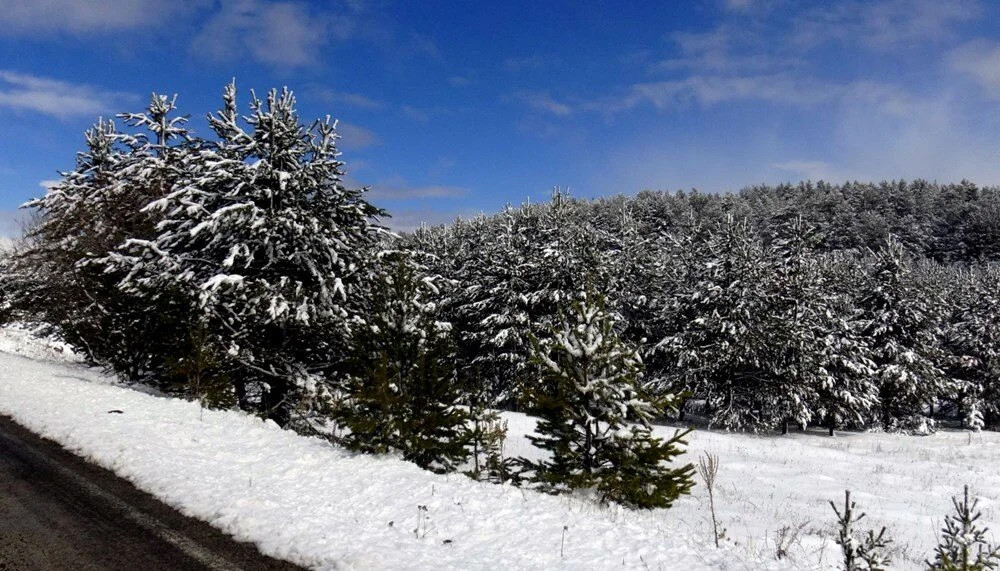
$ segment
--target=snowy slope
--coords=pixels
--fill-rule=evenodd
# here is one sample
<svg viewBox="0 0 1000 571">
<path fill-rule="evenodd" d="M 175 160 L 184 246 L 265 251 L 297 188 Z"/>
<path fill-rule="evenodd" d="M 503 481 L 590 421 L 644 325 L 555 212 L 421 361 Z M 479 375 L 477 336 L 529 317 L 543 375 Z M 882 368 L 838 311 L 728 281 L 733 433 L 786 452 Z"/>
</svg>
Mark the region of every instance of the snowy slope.
<svg viewBox="0 0 1000 571">
<path fill-rule="evenodd" d="M 353 455 L 315 439 L 304 438 L 242 414 L 200 410 L 195 403 L 152 396 L 109 384 L 109 380 L 77 363 L 59 361 L 60 352 L 29 344 L 21 332 L 3 332 L 0 349 L 23 354 L 0 353 L 0 410 L 28 428 L 112 470 L 187 514 L 201 518 L 241 539 L 255 541 L 265 553 L 317 568 L 405 569 L 434 568 L 569 568 L 734 569 L 761 568 L 760 563 L 734 552 L 707 546 L 709 538 L 671 512 L 636 512 L 601 508 L 580 500 L 547 496 L 514 488 L 476 483 L 462 476 L 436 476 L 398 459 Z M 114 408 L 125 414 L 108 414 Z"/>
</svg>

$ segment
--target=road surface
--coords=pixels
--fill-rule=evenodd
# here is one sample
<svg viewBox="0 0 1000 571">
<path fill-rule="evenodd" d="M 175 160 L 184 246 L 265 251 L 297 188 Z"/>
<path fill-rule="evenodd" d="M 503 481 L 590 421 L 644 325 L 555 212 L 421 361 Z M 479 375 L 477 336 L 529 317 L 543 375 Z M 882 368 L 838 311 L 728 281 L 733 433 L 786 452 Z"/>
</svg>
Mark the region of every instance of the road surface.
<svg viewBox="0 0 1000 571">
<path fill-rule="evenodd" d="M 89 464 L 50 441 L 40 438 L 0 415 L 0 571 L 15 570 L 163 570 L 299 569 L 291 564 L 262 556 L 252 544 L 238 543 L 205 523 L 182 515 L 108 471 Z"/>
</svg>

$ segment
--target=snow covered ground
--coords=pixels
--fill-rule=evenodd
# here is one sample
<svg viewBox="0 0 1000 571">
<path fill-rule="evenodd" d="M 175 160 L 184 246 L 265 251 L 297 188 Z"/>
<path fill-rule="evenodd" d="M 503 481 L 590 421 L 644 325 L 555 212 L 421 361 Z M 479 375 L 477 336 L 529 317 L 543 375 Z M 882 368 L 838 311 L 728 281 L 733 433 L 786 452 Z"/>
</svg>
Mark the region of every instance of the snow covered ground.
<svg viewBox="0 0 1000 571">
<path fill-rule="evenodd" d="M 840 433 L 831 439 L 825 431 L 763 436 L 697 430 L 690 435 L 688 453 L 691 462 L 706 451 L 719 457 L 721 464 L 717 481 L 716 505 L 720 526 L 726 528 L 730 546 L 752 562 L 774 559 L 782 529 L 786 527 L 784 551 L 798 568 L 837 568 L 841 551 L 834 541 L 836 517 L 828 502 L 833 499 L 842 508 L 845 488 L 862 511 L 868 514 L 858 526 L 862 529 L 887 527 L 894 541 L 894 569 L 922 569 L 925 559 L 930 559 L 946 514 L 952 513 L 951 496 L 961 493 L 965 483 L 979 499 L 984 518 L 979 522 L 989 527 L 995 544 L 1000 534 L 1000 433 L 990 432 L 943 431 L 927 437 L 877 433 Z M 698 484 L 690 496 L 682 499 L 668 512 L 667 518 L 683 521 L 687 532 L 711 538 L 707 490 Z M 507 414 L 511 434 L 524 434 L 535 426 L 530 416 Z M 525 438 L 512 438 L 507 450 L 510 455 L 531 456 L 537 452 Z M 674 433 L 671 427 L 656 428 L 663 437 Z"/>
<path fill-rule="evenodd" d="M 597 506 L 581 499 L 547 496 L 520 489 L 473 482 L 462 476 L 437 476 L 397 459 L 354 455 L 319 440 L 301 437 L 237 412 L 199 411 L 197 404 L 145 394 L 114 385 L 113 380 L 82 365 L 60 344 L 35 340 L 27 330 L 0 329 L 0 413 L 127 478 L 187 514 L 201 518 L 241 539 L 255 541 L 265 553 L 316 568 L 587 568 L 701 569 L 834 568 L 840 552 L 833 542 L 834 515 L 827 502 L 842 499 L 845 487 L 868 515 L 863 525 L 888 525 L 897 545 L 897 568 L 915 568 L 929 556 L 952 496 L 967 482 L 981 499 L 985 523 L 1000 530 L 1000 473 L 1000 435 L 951 432 L 924 437 L 877 434 L 754 436 L 698 431 L 690 437 L 689 460 L 705 450 L 717 454 L 722 462 L 716 499 L 720 522 L 729 537 L 720 551 L 712 545 L 706 492 L 702 485 L 670 511 L 635 512 Z M 523 435 L 535 426 L 525 415 L 505 414 L 510 426 L 509 455 L 535 455 Z M 775 555 L 783 527 L 788 557 L 778 562 Z"/>
</svg>

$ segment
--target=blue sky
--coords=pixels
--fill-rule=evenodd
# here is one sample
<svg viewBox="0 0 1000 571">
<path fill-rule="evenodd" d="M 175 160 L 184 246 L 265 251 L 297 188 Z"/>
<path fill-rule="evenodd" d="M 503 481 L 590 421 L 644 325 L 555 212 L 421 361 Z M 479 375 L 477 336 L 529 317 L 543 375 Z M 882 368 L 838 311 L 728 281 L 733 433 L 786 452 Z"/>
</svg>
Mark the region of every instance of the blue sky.
<svg viewBox="0 0 1000 571">
<path fill-rule="evenodd" d="M 85 129 L 99 116 L 141 109 L 152 91 L 177 94 L 180 111 L 192 115 L 195 131 L 205 132 L 202 116 L 218 107 L 223 85 L 235 76 L 244 104 L 250 91 L 286 85 L 295 90 L 304 119 L 330 114 L 342 121 L 342 149 L 351 183 L 373 185 L 372 200 L 392 213 L 398 229 L 501 208 L 505 203 L 544 199 L 556 185 L 586 197 L 660 189 L 737 190 L 745 185 L 806 179 L 835 181 L 908 178 L 1000 184 L 1000 2 L 921 0 L 818 2 L 711 0 L 684 2 L 406 2 L 351 0 L 339 2 L 163 0 L 0 0 L 0 234 L 13 232 L 12 211 L 73 163 Z"/>
</svg>

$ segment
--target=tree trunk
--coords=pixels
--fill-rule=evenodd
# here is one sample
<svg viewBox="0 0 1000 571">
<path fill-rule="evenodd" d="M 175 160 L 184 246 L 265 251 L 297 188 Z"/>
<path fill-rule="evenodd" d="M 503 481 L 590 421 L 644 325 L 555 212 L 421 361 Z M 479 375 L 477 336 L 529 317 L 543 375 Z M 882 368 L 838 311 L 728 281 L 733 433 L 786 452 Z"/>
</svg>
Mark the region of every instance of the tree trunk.
<svg viewBox="0 0 1000 571">
<path fill-rule="evenodd" d="M 286 427 L 290 421 L 290 415 L 289 404 L 287 400 L 289 389 L 287 381 L 283 379 L 271 379 L 268 383 L 270 387 L 262 396 L 262 403 L 266 418 L 272 420 L 282 428 Z"/>
<path fill-rule="evenodd" d="M 241 380 L 236 380 L 234 383 L 235 396 L 236 396 L 238 408 L 243 411 L 249 411 L 249 404 L 247 400 L 246 387 L 245 381 Z"/>
</svg>

